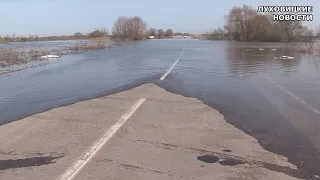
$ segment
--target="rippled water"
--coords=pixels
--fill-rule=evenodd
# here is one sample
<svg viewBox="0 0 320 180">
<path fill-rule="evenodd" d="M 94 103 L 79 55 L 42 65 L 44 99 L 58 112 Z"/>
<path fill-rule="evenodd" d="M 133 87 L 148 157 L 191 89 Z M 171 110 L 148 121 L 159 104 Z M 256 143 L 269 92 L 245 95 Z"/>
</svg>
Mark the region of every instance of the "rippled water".
<svg viewBox="0 0 320 180">
<path fill-rule="evenodd" d="M 306 55 L 302 55 L 292 51 L 292 46 L 287 47 L 283 44 L 277 43 L 242 43 L 219 41 L 181 40 L 153 40 L 151 41 L 144 41 L 129 45 L 124 45 L 110 49 L 84 53 L 79 55 L 65 56 L 58 60 L 46 62 L 46 65 L 39 67 L 25 70 L 0 77 L 0 84 L 1 88 L 0 93 L 1 97 L 7 96 L 22 89 L 29 91 L 18 96 L 1 99 L 0 104 L 1 107 L 8 107 L 8 102 L 14 106 L 20 102 L 12 99 L 18 97 L 22 100 L 28 102 L 34 102 L 34 95 L 38 99 L 49 97 L 54 99 L 66 96 L 91 96 L 86 92 L 98 89 L 102 92 L 116 86 L 137 80 L 157 76 L 161 76 L 172 64 L 183 50 L 185 54 L 169 76 L 175 76 L 188 83 L 192 83 L 198 81 L 210 81 L 215 84 L 218 92 L 226 92 L 234 90 L 230 87 L 242 89 L 247 87 L 245 84 L 254 80 L 259 81 L 267 78 L 272 80 L 276 83 L 285 86 L 287 90 L 297 95 L 319 110 L 320 106 L 319 101 L 316 97 L 320 90 L 319 58 Z M 295 60 L 281 60 L 273 58 L 284 55 L 295 56 Z M 7 117 L 1 116 L 0 121 L 7 121 Z M 55 43 L 69 43 L 69 41 L 63 42 L 52 42 Z M 39 42 L 45 44 L 51 44 L 47 42 Z M 263 47 L 263 51 L 258 49 Z M 51 94 L 53 90 L 56 94 Z M 29 95 L 33 99 L 28 99 Z M 271 83 L 265 81 L 262 83 Z"/>
<path fill-rule="evenodd" d="M 289 45 L 278 43 L 253 43 L 214 41 L 189 40 L 149 40 L 102 50 L 75 55 L 65 56 L 55 61 L 50 61 L 47 65 L 0 76 L 0 124 L 19 119 L 26 116 L 56 107 L 99 96 L 117 92 L 125 89 L 129 89 L 143 83 L 152 82 L 173 92 L 197 98 L 217 109 L 224 114 L 226 119 L 232 124 L 257 138 L 262 146 L 271 151 L 288 156 L 289 160 L 298 165 L 302 160 L 306 163 L 301 166 L 306 171 L 315 172 L 320 166 L 317 159 L 320 155 L 320 118 L 317 112 L 320 108 L 320 58 L 298 53 L 293 50 L 294 44 Z M 184 53 L 180 60 L 164 81 L 158 79 L 165 73 L 182 52 Z M 296 57 L 291 60 L 280 60 L 274 58 L 285 55 Z"/>
</svg>

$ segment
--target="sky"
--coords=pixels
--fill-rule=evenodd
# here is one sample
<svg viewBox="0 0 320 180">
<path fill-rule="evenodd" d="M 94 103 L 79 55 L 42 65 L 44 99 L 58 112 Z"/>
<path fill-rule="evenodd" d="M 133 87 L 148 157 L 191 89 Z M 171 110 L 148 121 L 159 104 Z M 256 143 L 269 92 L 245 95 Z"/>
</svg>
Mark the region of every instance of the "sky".
<svg viewBox="0 0 320 180">
<path fill-rule="evenodd" d="M 139 16 L 147 22 L 148 27 L 160 28 L 165 29 L 171 28 L 175 32 L 203 33 L 210 30 L 224 25 L 224 17 L 233 6 L 241 6 L 244 4 L 252 6 L 256 8 L 261 5 L 310 5 L 314 6 L 313 21 L 304 24 L 314 29 L 320 25 L 320 12 L 317 8 L 318 6 L 320 10 L 320 0 L 159 0 L 161 1 L 151 0 L 0 0 L 0 36 L 16 34 L 18 36 L 39 35 L 39 36 L 62 35 L 71 35 L 77 32 L 88 33 L 95 28 L 105 28 L 111 31 L 114 22 L 118 16 Z"/>
</svg>

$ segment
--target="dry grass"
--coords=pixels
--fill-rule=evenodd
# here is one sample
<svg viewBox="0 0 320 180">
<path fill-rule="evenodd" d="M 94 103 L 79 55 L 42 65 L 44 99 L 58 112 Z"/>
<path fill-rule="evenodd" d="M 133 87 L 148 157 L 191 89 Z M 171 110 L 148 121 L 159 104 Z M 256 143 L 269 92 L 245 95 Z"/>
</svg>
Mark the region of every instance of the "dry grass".
<svg viewBox="0 0 320 180">
<path fill-rule="evenodd" d="M 99 37 L 95 38 L 89 38 L 88 41 L 90 42 L 99 43 L 108 42 L 111 40 L 107 37 Z"/>
<path fill-rule="evenodd" d="M 86 43 L 82 43 L 80 44 L 76 44 L 66 48 L 66 50 L 77 52 L 80 51 L 88 51 L 92 50 L 105 49 L 106 47 L 106 45 L 101 43 L 95 44 Z"/>
<path fill-rule="evenodd" d="M 294 49 L 300 53 L 304 53 L 311 54 L 315 56 L 320 56 L 320 43 L 315 43 L 317 44 L 314 44 L 311 48 L 310 45 L 306 44 L 303 44 L 299 46 L 296 48 Z"/>
<path fill-rule="evenodd" d="M 0 48 L 0 67 L 4 67 L 21 64 L 27 63 L 32 61 L 41 60 L 40 57 L 44 55 L 52 54 L 62 56 L 62 55 L 71 54 L 82 52 L 95 50 L 104 49 L 107 47 L 105 44 L 100 43 L 96 44 L 90 43 L 80 43 L 78 44 L 62 46 L 37 47 L 26 46 L 8 47 L 4 47 Z"/>
</svg>

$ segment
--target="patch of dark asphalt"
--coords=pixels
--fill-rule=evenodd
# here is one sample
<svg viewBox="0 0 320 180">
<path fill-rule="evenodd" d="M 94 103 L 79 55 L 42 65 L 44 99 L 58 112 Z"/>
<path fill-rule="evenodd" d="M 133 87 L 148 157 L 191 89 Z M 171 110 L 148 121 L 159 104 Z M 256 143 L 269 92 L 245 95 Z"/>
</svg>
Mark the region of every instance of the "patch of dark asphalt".
<svg viewBox="0 0 320 180">
<path fill-rule="evenodd" d="M 212 91 L 207 88 L 201 88 L 200 85 L 187 86 L 181 81 L 169 75 L 165 81 L 157 81 L 156 85 L 172 93 L 181 95 L 185 97 L 197 98 L 205 104 L 217 110 L 224 115 L 226 121 L 247 134 L 257 139 L 259 144 L 265 149 L 271 152 L 287 157 L 289 162 L 297 166 L 299 170 L 292 170 L 299 173 L 292 173 L 299 178 L 310 179 L 314 178 L 314 175 L 319 173 L 320 165 L 319 156 L 320 158 L 320 153 L 313 145 L 308 138 L 297 131 L 274 106 L 257 91 L 253 89 L 250 92 L 251 97 L 255 102 L 259 102 L 254 108 L 249 105 L 245 106 L 242 104 L 249 103 L 240 97 L 236 96 L 225 97 L 225 94 L 219 93 L 212 97 Z M 304 149 L 299 148 L 300 146 L 305 147 Z M 226 99 L 228 99 L 228 103 L 226 103 Z"/>
<path fill-rule="evenodd" d="M 220 164 L 224 166 L 233 166 L 241 164 L 245 164 L 245 162 L 239 159 L 234 158 L 230 157 L 227 157 L 227 158 L 221 161 L 219 161 L 219 165 Z"/>
<path fill-rule="evenodd" d="M 55 160 L 59 159 L 65 156 L 45 156 L 43 157 L 33 157 L 22 159 L 16 159 L 0 160 L 0 170 L 5 170 L 17 168 L 31 167 L 38 166 L 46 165 L 50 164 L 55 163 L 54 159 Z"/>
<path fill-rule="evenodd" d="M 217 156 L 211 155 L 205 155 L 201 156 L 198 156 L 197 159 L 203 162 L 208 163 L 215 163 L 219 161 L 219 158 Z"/>
<path fill-rule="evenodd" d="M 233 166 L 241 164 L 245 164 L 245 161 L 231 157 L 228 157 L 224 159 L 221 161 L 219 161 L 221 159 L 220 158 L 214 155 L 201 155 L 203 156 L 198 156 L 197 159 L 203 162 L 208 163 L 214 163 L 219 162 L 220 165 L 227 166 Z"/>
<path fill-rule="evenodd" d="M 291 168 L 291 167 L 274 164 L 261 161 L 252 160 L 238 156 L 228 154 L 201 149 L 190 147 L 183 146 L 172 144 L 166 143 L 156 142 L 141 140 L 136 140 L 132 142 L 144 143 L 145 145 L 150 144 L 160 148 L 163 146 L 163 148 L 167 149 L 167 147 L 172 147 L 170 148 L 175 150 L 173 151 L 180 152 L 184 152 L 182 151 L 189 152 L 187 151 L 194 153 L 202 155 L 205 154 L 206 156 L 210 155 L 210 157 L 214 157 L 215 156 L 222 160 L 222 164 L 219 162 L 221 165 L 225 165 L 226 167 L 229 163 L 229 167 L 231 165 L 240 163 L 241 164 L 247 164 L 257 166 L 257 165 L 263 168 L 273 171 L 283 173 L 296 178 L 304 179 L 308 179 L 312 180 L 315 179 L 315 175 L 306 174 L 305 172 L 299 169 L 295 169 Z"/>
</svg>

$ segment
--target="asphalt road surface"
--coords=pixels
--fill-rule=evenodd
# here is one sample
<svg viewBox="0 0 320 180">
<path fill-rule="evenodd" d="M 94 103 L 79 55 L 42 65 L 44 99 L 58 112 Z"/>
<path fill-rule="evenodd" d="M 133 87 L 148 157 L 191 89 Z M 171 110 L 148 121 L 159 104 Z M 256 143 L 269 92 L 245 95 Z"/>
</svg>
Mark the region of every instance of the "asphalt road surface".
<svg viewBox="0 0 320 180">
<path fill-rule="evenodd" d="M 117 47 L 101 51 L 90 52 L 78 55 L 66 56 L 45 66 L 25 70 L 0 76 L 0 124 L 4 124 L 25 118 L 31 115 L 76 102 L 108 95 L 124 91 L 148 83 L 153 83 L 166 90 L 173 93 L 195 98 L 216 109 L 223 115 L 227 122 L 257 139 L 259 144 L 266 150 L 287 157 L 289 162 L 297 166 L 299 173 L 294 177 L 301 178 L 316 178 L 320 170 L 320 111 L 320 95 L 320 84 L 319 59 L 309 56 L 296 54 L 280 44 L 250 44 L 216 41 L 217 42 L 194 40 L 150 40 Z M 293 60 L 274 60 L 274 56 L 289 55 L 297 58 Z M 6 136 L 9 143 L 16 137 Z M 125 167 L 134 166 L 123 163 Z M 23 128 L 21 128 L 21 136 L 23 136 Z M 128 108 L 132 105 L 127 105 L 124 109 Z M 153 171 L 149 169 L 142 171 Z M 159 170 L 154 170 L 155 174 Z"/>
</svg>

